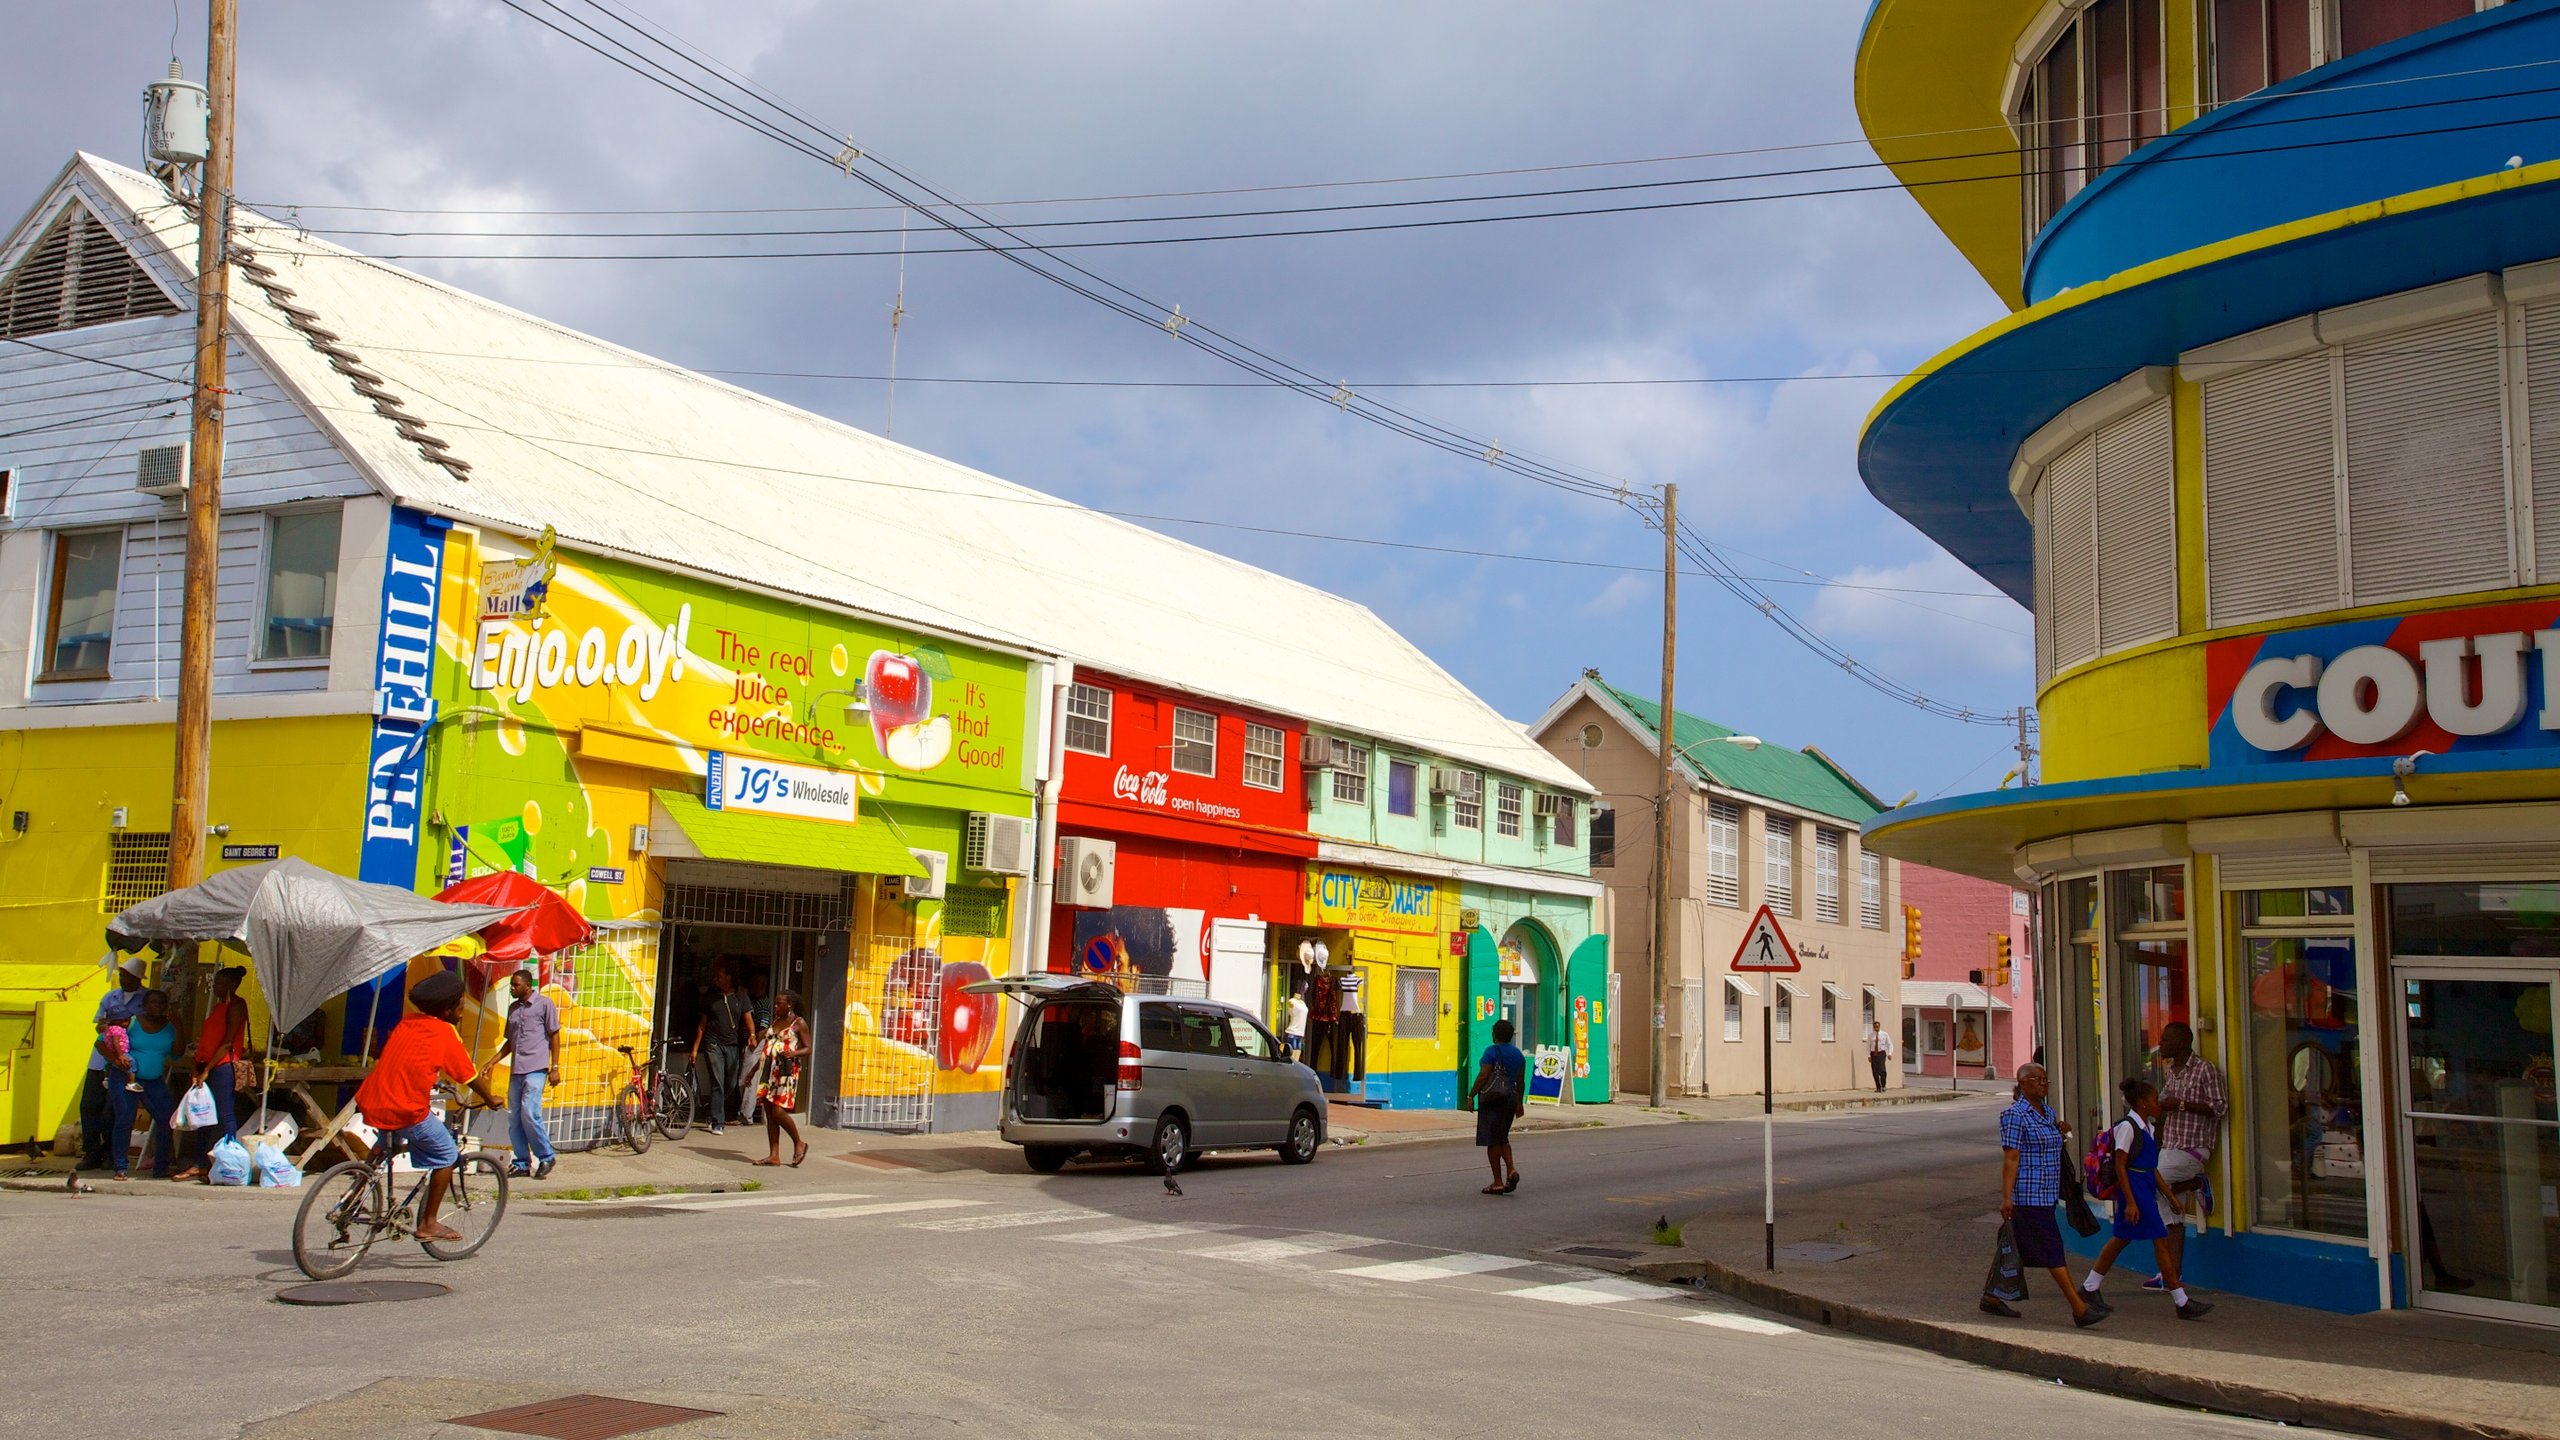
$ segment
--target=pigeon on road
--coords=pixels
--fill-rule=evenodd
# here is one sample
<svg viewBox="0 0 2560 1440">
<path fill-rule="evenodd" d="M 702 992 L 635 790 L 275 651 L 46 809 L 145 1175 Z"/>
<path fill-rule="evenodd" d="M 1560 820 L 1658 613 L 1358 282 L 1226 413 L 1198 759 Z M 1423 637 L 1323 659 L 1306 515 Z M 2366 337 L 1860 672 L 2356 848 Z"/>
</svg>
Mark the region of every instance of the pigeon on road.
<svg viewBox="0 0 2560 1440">
<path fill-rule="evenodd" d="M 1163 1187 L 1169 1195 L 1178 1197 L 1184 1194 L 1183 1190 L 1173 1176 L 1168 1175 L 1163 1178 Z"/>
</svg>

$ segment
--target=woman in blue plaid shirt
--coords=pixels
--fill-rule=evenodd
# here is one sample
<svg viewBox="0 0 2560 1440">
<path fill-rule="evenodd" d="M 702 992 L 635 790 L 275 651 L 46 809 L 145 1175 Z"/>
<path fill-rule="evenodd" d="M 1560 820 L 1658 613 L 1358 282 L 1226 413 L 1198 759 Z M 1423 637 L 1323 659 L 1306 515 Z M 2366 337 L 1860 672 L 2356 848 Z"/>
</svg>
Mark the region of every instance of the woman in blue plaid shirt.
<svg viewBox="0 0 2560 1440">
<path fill-rule="evenodd" d="M 2055 1209 L 2059 1202 L 2062 1168 L 2066 1161 L 2068 1127 L 2044 1108 L 2050 1080 L 2043 1066 L 2030 1063 L 2017 1073 L 2019 1098 L 2000 1115 L 2003 1169 L 2000 1215 L 2012 1227 L 2021 1267 L 2047 1270 L 2067 1300 L 2077 1327 L 2096 1325 L 2112 1311 L 2100 1296 L 2085 1293 L 2072 1281 Z M 1996 1296 L 1984 1294 L 1979 1307 L 1983 1312 L 2017 1319 L 2020 1312 Z"/>
</svg>

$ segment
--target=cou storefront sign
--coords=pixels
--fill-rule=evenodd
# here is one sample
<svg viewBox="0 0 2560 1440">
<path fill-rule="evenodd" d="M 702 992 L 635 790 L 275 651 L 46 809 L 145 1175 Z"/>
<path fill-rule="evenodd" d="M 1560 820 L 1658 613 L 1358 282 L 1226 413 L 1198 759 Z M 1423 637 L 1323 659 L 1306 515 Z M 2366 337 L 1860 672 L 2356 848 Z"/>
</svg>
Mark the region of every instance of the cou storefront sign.
<svg viewBox="0 0 2560 1440">
<path fill-rule="evenodd" d="M 2542 601 L 2356 621 L 2212 642 L 2207 651 L 2209 750 L 2214 766 L 2267 765 L 2431 751 L 2435 753 L 2560 748 L 2560 707 L 2554 707 L 2560 656 L 2560 602 Z"/>
</svg>

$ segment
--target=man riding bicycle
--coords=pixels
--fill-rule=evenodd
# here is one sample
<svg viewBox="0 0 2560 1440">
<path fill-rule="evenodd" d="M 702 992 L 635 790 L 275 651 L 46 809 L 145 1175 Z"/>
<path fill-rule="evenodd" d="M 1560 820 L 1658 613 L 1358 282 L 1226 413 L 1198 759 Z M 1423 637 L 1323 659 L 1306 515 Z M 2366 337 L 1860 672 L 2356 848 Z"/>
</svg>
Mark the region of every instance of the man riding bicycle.
<svg viewBox="0 0 2560 1440">
<path fill-rule="evenodd" d="M 357 1110 L 389 1141 L 405 1142 L 416 1166 L 433 1171 L 415 1233 L 420 1241 L 459 1242 L 459 1234 L 437 1220 L 461 1154 L 452 1133 L 431 1111 L 432 1092 L 440 1076 L 468 1085 L 483 1107 L 494 1108 L 498 1102 L 472 1062 L 455 1023 L 466 989 L 458 974 L 443 970 L 416 984 L 408 998 L 419 1013 L 404 1018 L 390 1034 L 374 1067 L 356 1093 Z"/>
</svg>

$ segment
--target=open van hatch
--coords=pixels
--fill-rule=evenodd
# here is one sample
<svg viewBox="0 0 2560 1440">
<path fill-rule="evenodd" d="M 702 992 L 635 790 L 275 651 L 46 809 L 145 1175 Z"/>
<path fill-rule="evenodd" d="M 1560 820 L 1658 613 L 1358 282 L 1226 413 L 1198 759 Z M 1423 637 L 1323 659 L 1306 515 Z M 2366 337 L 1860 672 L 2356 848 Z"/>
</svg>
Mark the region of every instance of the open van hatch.
<svg viewBox="0 0 2560 1440">
<path fill-rule="evenodd" d="M 1037 973 L 976 982 L 964 988 L 971 994 L 1005 994 L 1026 1004 L 1028 1014 L 1007 1074 L 1016 1116 L 1021 1122 L 1090 1124 L 1108 1120 L 1115 1105 L 1124 994 L 1116 986 L 1067 974 Z"/>
<path fill-rule="evenodd" d="M 1124 992 L 1110 984 L 1058 973 L 1043 972 L 1034 974 L 1009 976 L 971 983 L 963 988 L 969 994 L 1002 994 L 1027 1003 L 1063 1001 L 1117 1002 Z"/>
</svg>

